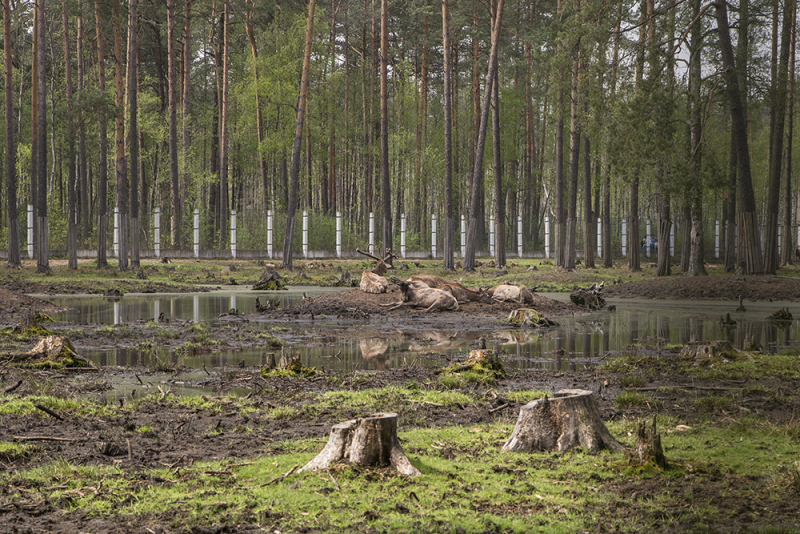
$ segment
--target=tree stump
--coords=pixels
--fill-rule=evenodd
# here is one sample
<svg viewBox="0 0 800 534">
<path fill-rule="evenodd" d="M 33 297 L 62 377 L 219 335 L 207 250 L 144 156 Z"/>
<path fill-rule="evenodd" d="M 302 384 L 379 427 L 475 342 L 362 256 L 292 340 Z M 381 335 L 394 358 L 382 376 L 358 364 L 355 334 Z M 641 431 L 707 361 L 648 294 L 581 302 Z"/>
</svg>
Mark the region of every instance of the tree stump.
<svg viewBox="0 0 800 534">
<path fill-rule="evenodd" d="M 588 288 L 581 288 L 570 294 L 570 299 L 572 303 L 590 309 L 602 309 L 605 305 L 605 300 L 601 293 L 601 289 L 597 289 L 596 287 L 590 287 Z"/>
<path fill-rule="evenodd" d="M 661 445 L 660 436 L 656 430 L 656 419 L 654 416 L 653 421 L 652 429 L 648 428 L 644 421 L 639 424 L 633 450 L 628 453 L 628 464 L 642 466 L 655 465 L 663 469 L 667 469 L 667 462 Z"/>
<path fill-rule="evenodd" d="M 419 470 L 413 466 L 405 455 L 397 437 L 397 413 L 379 413 L 363 418 L 346 421 L 333 426 L 327 444 L 320 453 L 299 471 L 325 469 L 337 462 L 346 461 L 362 466 L 393 467 L 401 474 L 411 476 L 420 475 Z"/>
<path fill-rule="evenodd" d="M 595 398 L 591 390 L 565 389 L 554 394 L 552 398 L 537 399 L 522 407 L 514 430 L 503 447 L 502 451 L 520 451 L 524 452 L 548 450 L 565 451 L 579 445 L 583 446 L 588 453 L 594 454 L 605 447 L 613 452 L 623 451 L 624 447 L 610 434 L 601 419 Z"/>
</svg>

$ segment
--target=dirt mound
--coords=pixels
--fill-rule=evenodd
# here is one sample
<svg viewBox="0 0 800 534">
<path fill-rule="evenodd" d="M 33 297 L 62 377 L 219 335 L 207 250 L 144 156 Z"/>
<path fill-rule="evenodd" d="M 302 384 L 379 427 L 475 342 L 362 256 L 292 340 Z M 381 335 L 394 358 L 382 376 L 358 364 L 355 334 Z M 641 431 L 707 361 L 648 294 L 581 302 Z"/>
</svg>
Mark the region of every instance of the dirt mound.
<svg viewBox="0 0 800 534">
<path fill-rule="evenodd" d="M 386 294 L 369 294 L 355 288 L 303 299 L 289 308 L 272 312 L 281 315 L 322 315 L 345 318 L 367 318 L 373 315 L 396 317 L 412 314 L 425 313 L 423 308 L 404 307 L 389 311 L 382 305 L 399 302 L 401 298 L 401 292 L 397 286 L 391 285 Z M 459 305 L 458 310 L 443 312 L 431 312 L 427 315 L 453 319 L 482 317 L 505 318 L 511 310 L 522 307 L 520 304 L 506 302 L 480 303 L 475 301 Z M 571 315 L 577 313 L 584 313 L 583 309 L 572 304 L 558 301 L 534 294 L 534 302 L 526 306 L 535 309 L 542 315 Z"/>
<path fill-rule="evenodd" d="M 780 277 L 771 275 L 753 276 L 731 275 L 713 275 L 697 277 L 681 276 L 680 275 L 641 281 L 634 281 L 605 287 L 604 296 L 609 297 L 683 300 L 738 300 L 740 296 L 747 301 L 800 301 L 800 279 Z"/>
<path fill-rule="evenodd" d="M 11 290 L 0 288 L 0 320 L 7 323 L 21 318 L 31 313 L 35 312 L 54 313 L 67 310 L 65 308 L 54 305 L 48 301 L 33 297 Z"/>
</svg>

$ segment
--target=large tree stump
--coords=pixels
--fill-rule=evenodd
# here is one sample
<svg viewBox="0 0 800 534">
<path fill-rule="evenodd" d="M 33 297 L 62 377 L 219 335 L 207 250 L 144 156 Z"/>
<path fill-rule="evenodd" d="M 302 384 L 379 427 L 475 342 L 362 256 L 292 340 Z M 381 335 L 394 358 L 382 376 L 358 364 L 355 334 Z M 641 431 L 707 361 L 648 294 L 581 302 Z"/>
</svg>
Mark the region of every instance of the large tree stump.
<svg viewBox="0 0 800 534">
<path fill-rule="evenodd" d="M 548 450 L 565 451 L 579 445 L 583 446 L 588 453 L 595 454 L 601 449 L 606 448 L 614 452 L 623 451 L 624 447 L 610 434 L 601 419 L 595 398 L 591 390 L 565 389 L 554 394 L 552 398 L 537 399 L 522 407 L 514 430 L 503 447 L 502 451 L 521 451 L 526 452 Z"/>
<path fill-rule="evenodd" d="M 397 413 L 378 413 L 365 418 L 350 420 L 333 426 L 327 444 L 320 453 L 299 471 L 325 469 L 337 462 L 346 461 L 362 466 L 393 467 L 402 474 L 415 477 L 421 473 L 413 466 L 405 455 L 397 437 Z"/>
</svg>

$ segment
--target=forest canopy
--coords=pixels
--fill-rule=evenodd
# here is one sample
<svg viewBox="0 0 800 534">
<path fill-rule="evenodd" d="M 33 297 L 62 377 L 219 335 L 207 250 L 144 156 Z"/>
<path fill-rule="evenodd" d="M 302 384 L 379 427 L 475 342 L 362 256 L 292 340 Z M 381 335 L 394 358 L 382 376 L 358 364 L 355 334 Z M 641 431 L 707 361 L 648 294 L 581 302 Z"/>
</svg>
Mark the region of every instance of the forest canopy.
<svg viewBox="0 0 800 534">
<path fill-rule="evenodd" d="M 156 209 L 160 214 L 161 248 L 189 250 L 192 244 L 194 210 L 199 211 L 201 247 L 220 250 L 230 246 L 230 211 L 237 210 L 240 249 L 265 249 L 267 212 L 273 213 L 278 240 L 295 209 L 312 212 L 312 242 L 329 249 L 336 212 L 341 212 L 350 248 L 365 247 L 371 212 L 375 216 L 381 248 L 399 250 L 401 215 L 406 219 L 408 247 L 431 248 L 431 217 L 442 222 L 438 236 L 448 269 L 461 243 L 459 220 L 468 222 L 466 268 L 477 250 L 486 250 L 491 232 L 496 261 L 505 264 L 505 249 L 545 250 L 545 219 L 556 264 L 572 270 L 580 252 L 587 266 L 610 263 L 625 245 L 630 269 L 640 268 L 641 240 L 649 232 L 661 243 L 676 242 L 682 273 L 699 274 L 718 220 L 726 269 L 751 273 L 772 272 L 793 258 L 799 187 L 794 185 L 796 66 L 796 2 L 792 0 L 640 0 L 394 0 L 321 0 L 308 3 L 243 0 L 66 0 L 4 1 L 5 117 L 1 223 L 8 240 L 8 264 L 19 264 L 29 204 L 33 209 L 37 262 L 44 272 L 50 251 L 68 251 L 72 266 L 77 249 L 97 250 L 98 265 L 105 265 L 117 208 L 120 234 L 120 270 L 138 266 L 140 249 L 153 249 Z M 671 274 L 669 246 L 658 249 L 658 274 Z M 299 99 L 307 43 L 307 93 Z M 300 246 L 291 233 L 289 249 Z"/>
</svg>

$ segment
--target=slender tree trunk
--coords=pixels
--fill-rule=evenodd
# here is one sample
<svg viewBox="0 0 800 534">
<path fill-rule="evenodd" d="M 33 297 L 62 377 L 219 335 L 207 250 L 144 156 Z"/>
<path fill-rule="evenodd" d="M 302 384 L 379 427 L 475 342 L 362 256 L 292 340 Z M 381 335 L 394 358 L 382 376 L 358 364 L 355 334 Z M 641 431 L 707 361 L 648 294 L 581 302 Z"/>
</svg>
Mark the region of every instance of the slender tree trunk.
<svg viewBox="0 0 800 534">
<path fill-rule="evenodd" d="M 167 0 L 167 92 L 169 124 L 168 128 L 170 195 L 170 243 L 172 248 L 176 248 L 178 235 L 180 231 L 178 224 L 181 199 L 178 163 L 177 128 L 177 78 L 175 32 L 176 21 L 174 0 Z M 184 61 L 191 60 L 184 56 Z"/>
<path fill-rule="evenodd" d="M 295 215 L 298 203 L 298 198 L 300 163 L 302 134 L 307 100 L 307 93 L 309 81 L 310 60 L 313 37 L 313 23 L 316 0 L 309 0 L 304 55 L 297 109 L 297 116 L 294 135 L 291 160 L 292 162 L 290 187 L 286 226 L 284 240 L 282 269 L 292 270 L 292 246 Z"/>
<path fill-rule="evenodd" d="M 792 154 L 794 101 L 796 45 L 797 6 L 795 2 L 787 1 L 791 6 L 791 29 L 789 59 L 788 76 L 786 114 L 786 133 L 785 138 L 786 148 L 784 158 L 784 175 L 786 179 L 784 183 L 784 215 L 781 253 L 782 251 L 781 265 L 790 265 L 793 252 L 792 219 Z"/>
<path fill-rule="evenodd" d="M 688 78 L 689 138 L 690 147 L 689 164 L 693 176 L 700 176 L 702 169 L 702 145 L 701 98 L 701 76 L 703 28 L 699 23 L 692 27 L 690 38 L 690 54 Z M 689 197 L 685 200 L 691 204 L 691 240 L 688 270 L 683 274 L 691 276 L 705 276 L 703 236 L 702 197 L 702 184 L 699 179 L 689 186 Z M 693 15 L 698 16 L 700 12 L 700 0 L 692 0 Z"/>
<path fill-rule="evenodd" d="M 255 91 L 256 125 L 258 145 L 259 170 L 263 192 L 263 198 L 264 214 L 270 208 L 269 197 L 269 191 L 266 167 L 266 159 L 264 156 L 264 129 L 262 112 L 261 107 L 258 62 L 258 49 L 252 21 L 252 11 L 255 7 L 255 0 L 249 0 L 245 21 L 245 28 L 247 36 L 251 46 L 251 50 L 253 61 L 253 71 Z"/>
<path fill-rule="evenodd" d="M 4 41 L 4 76 L 6 152 L 6 181 L 8 236 L 8 267 L 21 268 L 21 258 L 17 198 L 17 189 L 16 148 L 14 120 L 15 115 L 14 110 L 12 48 L 11 17 L 10 0 L 3 0 Z"/>
<path fill-rule="evenodd" d="M 130 221 L 131 268 L 136 269 L 140 268 L 139 245 L 139 208 L 140 204 L 139 193 L 139 146 L 138 123 L 138 77 L 137 68 L 139 48 L 138 43 L 138 0 L 130 0 L 129 6 L 130 12 L 128 63 L 128 87 L 129 119 L 128 146 L 130 153 Z"/>
<path fill-rule="evenodd" d="M 101 100 L 98 104 L 99 157 L 98 196 L 98 227 L 97 258 L 97 268 L 102 269 L 108 266 L 106 253 L 108 220 L 107 219 L 107 189 L 108 177 L 107 154 L 107 133 L 105 109 L 105 102 Z M 100 9 L 100 0 L 95 0 L 94 8 L 95 12 L 96 36 L 98 59 L 98 84 L 101 94 L 105 94 L 105 64 Z"/>
<path fill-rule="evenodd" d="M 383 216 L 383 247 L 384 257 L 388 254 L 392 247 L 392 224 L 390 194 L 388 127 L 388 0 L 381 0 L 381 34 L 380 57 L 381 64 L 380 97 L 380 105 L 381 111 L 380 116 L 381 156 L 381 189 Z"/>
<path fill-rule="evenodd" d="M 580 147 L 581 129 L 578 114 L 579 104 L 578 100 L 579 74 L 581 57 L 580 42 L 575 44 L 572 56 L 570 127 L 570 170 L 567 199 L 567 222 L 565 248 L 565 259 L 564 268 L 568 271 L 575 270 L 576 260 L 577 201 L 578 180 L 580 161 Z"/>
<path fill-rule="evenodd" d="M 765 231 L 764 267 L 765 273 L 776 273 L 779 264 L 778 243 L 778 221 L 779 217 L 781 172 L 783 168 L 784 127 L 785 127 L 789 57 L 793 7 L 794 1 L 784 0 L 783 21 L 780 40 L 780 53 L 773 58 L 773 75 L 771 95 L 769 168 L 767 208 L 767 219 Z M 774 0 L 774 25 L 776 32 L 772 45 L 777 48 L 777 38 L 778 0 Z"/>
<path fill-rule="evenodd" d="M 118 245 L 119 249 L 118 262 L 118 271 L 128 271 L 128 188 L 127 161 L 125 155 L 124 121 L 125 117 L 124 100 L 124 86 L 121 17 L 119 0 L 114 0 L 114 34 L 115 82 L 117 113 L 115 123 L 116 129 L 115 134 L 116 178 L 116 203 L 118 219 Z"/>
<path fill-rule="evenodd" d="M 498 58 L 496 53 L 493 57 L 494 64 L 493 69 L 494 80 L 492 84 L 492 125 L 494 192 L 495 234 L 495 263 L 498 268 L 506 267 L 505 230 L 506 209 L 503 182 L 503 173 L 501 151 L 500 107 L 499 90 Z M 498 13 L 494 12 L 495 19 Z"/>
<path fill-rule="evenodd" d="M 715 3 L 722 61 L 729 97 L 732 121 L 732 130 L 735 134 L 737 153 L 737 172 L 739 180 L 738 196 L 739 200 L 739 231 L 742 241 L 740 249 L 742 267 L 745 274 L 757 274 L 763 272 L 763 267 L 754 194 L 750 169 L 750 159 L 746 125 L 739 87 L 739 82 L 735 68 L 733 50 L 730 41 L 730 33 L 727 14 L 727 0 L 719 0 Z"/>
<path fill-rule="evenodd" d="M 47 203 L 47 161 L 46 96 L 46 43 L 45 0 L 36 0 L 37 31 L 36 38 L 38 42 L 37 51 L 38 62 L 37 69 L 37 103 L 38 107 L 37 120 L 37 170 L 38 178 L 37 191 L 38 197 L 37 202 L 38 206 L 36 216 L 38 231 L 37 254 L 37 273 L 49 273 L 49 237 Z"/>
<path fill-rule="evenodd" d="M 182 136 L 182 148 L 183 170 L 180 178 L 179 189 L 181 198 L 185 198 L 185 190 L 191 167 L 189 159 L 191 144 L 190 96 L 192 59 L 191 46 L 191 8 L 192 0 L 185 0 L 184 13 L 183 40 L 183 64 L 182 125 L 183 129 Z M 176 220 L 172 226 L 171 245 L 177 249 L 181 249 L 184 243 L 183 234 L 184 209 L 187 209 L 181 201 L 173 207 L 171 216 Z"/>
<path fill-rule="evenodd" d="M 228 219 L 229 215 L 228 192 L 228 155 L 229 143 L 228 139 L 229 91 L 230 59 L 229 0 L 224 0 L 223 15 L 223 39 L 222 78 L 220 116 L 220 137 L 219 200 L 219 237 L 218 242 L 221 249 L 228 244 Z"/>
<path fill-rule="evenodd" d="M 603 241 L 604 267 L 611 268 L 613 265 L 611 203 L 611 165 L 607 146 L 605 158 L 603 203 Z M 611 70 L 611 77 L 609 91 L 609 109 L 613 109 L 616 96 L 617 72 L 619 60 L 619 47 L 621 23 L 622 19 L 622 0 L 619 0 L 617 4 L 616 29 L 614 36 Z"/>
<path fill-rule="evenodd" d="M 486 79 L 480 123 L 474 157 L 474 171 L 470 201 L 470 208 L 465 259 L 464 260 L 464 270 L 473 271 L 476 265 L 475 259 L 477 243 L 478 221 L 480 210 L 480 202 L 481 196 L 478 187 L 482 182 L 483 164 L 483 158 L 488 122 L 489 109 L 491 102 L 492 88 L 495 77 L 495 68 L 499 45 L 499 36 L 502 20 L 504 0 L 498 0 L 496 18 L 491 34 L 491 47 L 488 72 Z"/>
<path fill-rule="evenodd" d="M 596 231 L 595 220 L 595 214 L 592 208 L 592 183 L 590 141 L 586 126 L 582 134 L 583 142 L 583 173 L 584 203 L 584 264 L 586 269 L 595 268 L 595 258 L 596 248 L 595 237 Z M 588 103 L 584 103 L 585 117 L 588 117 L 589 110 Z"/>
<path fill-rule="evenodd" d="M 443 74 L 444 131 L 445 167 L 445 212 L 444 217 L 445 221 L 444 234 L 443 268 L 447 270 L 454 270 L 454 225 L 453 202 L 453 185 L 452 116 L 451 83 L 451 69 L 448 0 L 442 0 L 443 56 Z"/>
<path fill-rule="evenodd" d="M 36 3 L 34 0 L 33 30 L 32 33 L 32 56 L 31 79 L 31 160 L 30 185 L 30 203 L 33 209 L 34 231 L 34 242 L 38 243 L 39 239 L 38 216 L 38 160 L 39 156 L 38 141 L 38 116 L 39 110 L 38 99 L 39 95 L 38 86 L 38 81 L 39 71 L 38 66 L 39 60 L 38 47 L 39 43 L 38 36 L 39 19 L 37 15 L 36 7 Z M 38 244 L 37 249 L 38 254 Z"/>
<path fill-rule="evenodd" d="M 737 206 L 736 202 L 737 192 L 737 160 L 735 134 L 731 132 L 730 139 L 729 162 L 728 172 L 727 207 L 726 213 L 725 256 L 725 268 L 726 272 L 733 272 L 737 269 L 736 260 L 736 247 L 737 243 L 736 234 L 736 220 Z"/>
<path fill-rule="evenodd" d="M 78 184 L 81 228 L 80 229 L 80 239 L 81 247 L 86 248 L 89 232 L 90 208 L 90 194 L 87 176 L 88 172 L 86 153 L 86 128 L 83 115 L 84 85 L 85 76 L 84 63 L 84 39 L 83 2 L 81 1 L 79 7 L 79 12 L 77 20 L 77 57 L 78 79 L 78 97 L 76 117 L 78 124 L 78 171 L 77 176 Z"/>
<path fill-rule="evenodd" d="M 77 209 L 76 186 L 75 149 L 75 135 L 73 113 L 68 113 L 66 118 L 67 126 L 67 159 L 68 181 L 68 210 L 67 233 L 68 269 L 77 269 Z M 66 98 L 69 107 L 74 109 L 71 55 L 69 35 L 69 19 L 66 1 L 62 1 L 62 9 L 63 39 L 65 71 Z"/>
</svg>

